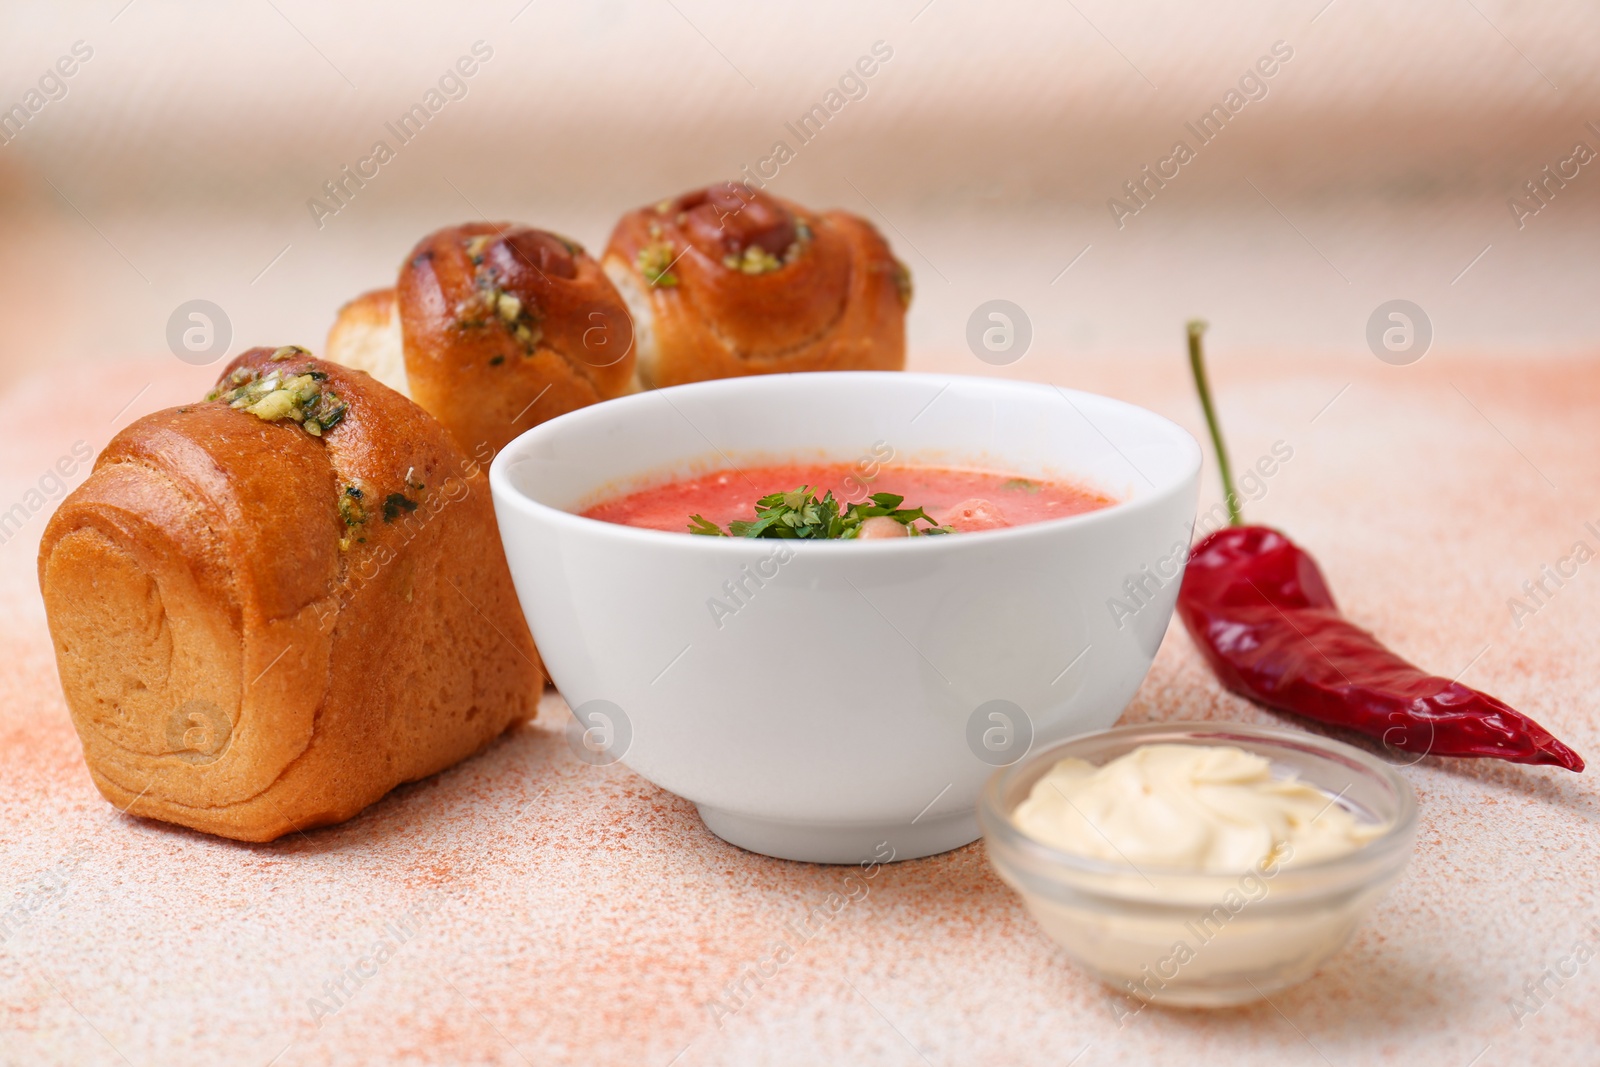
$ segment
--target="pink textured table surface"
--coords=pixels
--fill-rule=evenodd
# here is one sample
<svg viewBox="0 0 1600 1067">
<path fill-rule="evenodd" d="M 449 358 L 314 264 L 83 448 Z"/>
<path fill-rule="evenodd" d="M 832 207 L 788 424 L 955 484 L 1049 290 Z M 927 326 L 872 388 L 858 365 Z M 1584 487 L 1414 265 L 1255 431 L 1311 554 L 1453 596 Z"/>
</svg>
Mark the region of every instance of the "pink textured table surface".
<svg viewBox="0 0 1600 1067">
<path fill-rule="evenodd" d="M 46 505 L 0 546 L 0 1060 L 6 1063 L 345 1064 L 357 1062 L 723 1064 L 1136 1064 L 1141 1063 L 1490 1065 L 1600 1063 L 1600 813 L 1594 775 L 1429 757 L 1403 771 L 1421 797 L 1421 828 L 1414 865 L 1352 942 L 1311 981 L 1254 1007 L 1211 1013 L 1148 1010 L 1119 1024 L 1112 994 L 1071 969 L 988 867 L 982 844 L 882 869 L 864 897 L 825 921 L 806 917 L 842 884 L 844 870 L 764 859 L 723 844 L 701 826 L 691 806 L 619 767 L 590 768 L 568 752 L 559 697 L 479 758 L 396 792 L 350 823 L 258 847 L 121 816 L 92 789 L 57 683 L 33 571 Z M 1512 364 L 1443 350 L 1408 368 L 1385 367 L 1364 352 L 1330 360 L 1216 354 L 1213 371 L 1237 463 L 1248 463 L 1281 438 L 1295 450 L 1247 515 L 1282 527 L 1319 556 L 1346 610 L 1415 660 L 1507 698 L 1592 759 L 1600 755 L 1594 683 L 1600 668 L 1600 562 L 1585 562 L 1516 626 L 1509 601 L 1582 541 L 1600 550 L 1600 364 L 1586 358 Z M 80 439 L 96 450 L 131 417 L 202 393 L 209 373 L 153 358 L 24 381 L 0 400 L 0 511 L 13 505 Z M 1280 720 L 1220 691 L 1176 624 L 1124 719 Z M 1200 429 L 1175 337 L 1173 365 L 1078 365 L 1033 354 L 1010 371 L 1129 398 Z M 728 993 L 784 937 L 795 957 L 737 1001 Z M 341 1003 L 326 992 L 383 941 L 386 957 Z M 922 369 L 982 370 L 970 357 L 922 357 Z M 716 1024 L 711 1003 L 736 1009 Z"/>
</svg>

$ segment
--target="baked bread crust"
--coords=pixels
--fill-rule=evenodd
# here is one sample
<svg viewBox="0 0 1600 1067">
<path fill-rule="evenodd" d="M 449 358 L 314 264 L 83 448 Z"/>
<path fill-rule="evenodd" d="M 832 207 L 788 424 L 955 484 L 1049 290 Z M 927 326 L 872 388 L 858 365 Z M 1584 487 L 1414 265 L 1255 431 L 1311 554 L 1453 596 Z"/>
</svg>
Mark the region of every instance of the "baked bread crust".
<svg viewBox="0 0 1600 1067">
<path fill-rule="evenodd" d="M 469 452 L 485 445 L 495 453 L 520 433 L 556 415 L 636 390 L 633 326 L 625 305 L 597 262 L 576 243 L 545 231 L 508 224 L 474 223 L 443 229 L 425 237 L 406 258 L 396 288 L 367 293 L 344 306 L 328 338 L 328 359 L 368 370 L 406 393 L 439 419 Z"/>
<path fill-rule="evenodd" d="M 240 840 L 259 841 L 350 818 L 398 784 L 435 773 L 484 748 L 509 726 L 535 714 L 544 676 L 512 587 L 492 508 L 482 454 L 471 457 L 422 409 L 364 374 L 313 358 L 301 348 L 261 349 L 235 358 L 219 381 L 220 398 L 154 413 L 122 429 L 99 456 L 91 476 L 61 504 L 42 536 L 39 575 L 62 684 L 93 780 L 107 800 L 129 812 Z"/>
<path fill-rule="evenodd" d="M 795 371 L 903 369 L 905 361 L 904 319 L 911 295 L 909 274 L 877 231 L 867 221 L 842 211 L 814 212 L 737 182 L 694 191 L 624 215 L 614 230 L 601 263 L 634 315 L 640 382 L 650 388 L 739 375 Z"/>
<path fill-rule="evenodd" d="M 394 288 L 366 292 L 342 307 L 326 342 L 327 358 L 344 366 L 363 371 L 405 396 L 411 396 L 404 360 L 403 338 Z"/>
</svg>

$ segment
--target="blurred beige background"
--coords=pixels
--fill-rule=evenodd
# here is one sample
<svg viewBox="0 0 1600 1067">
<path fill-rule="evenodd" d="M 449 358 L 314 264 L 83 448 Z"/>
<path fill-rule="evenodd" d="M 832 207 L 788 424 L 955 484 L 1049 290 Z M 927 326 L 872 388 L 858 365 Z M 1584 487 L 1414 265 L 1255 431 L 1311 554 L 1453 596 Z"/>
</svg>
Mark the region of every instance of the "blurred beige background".
<svg viewBox="0 0 1600 1067">
<path fill-rule="evenodd" d="M 61 56 L 92 50 L 0 147 L 0 388 L 64 364 L 135 358 L 172 364 L 165 333 L 173 308 L 195 297 L 218 303 L 233 323 L 233 348 L 292 341 L 319 348 L 337 306 L 361 290 L 390 282 L 401 256 L 429 228 L 483 215 L 542 224 L 599 247 L 621 210 L 757 166 L 781 139 L 795 152 L 771 185 L 781 196 L 858 211 L 876 221 L 914 272 L 913 366 L 977 370 L 962 335 L 977 304 L 998 296 L 1022 305 L 1034 323 L 1033 349 L 1004 373 L 1068 383 L 1083 361 L 1176 357 L 1184 317 L 1210 316 L 1217 349 L 1371 359 L 1363 334 L 1374 307 L 1395 297 L 1417 301 L 1434 323 L 1434 359 L 1470 351 L 1522 356 L 1593 352 L 1600 330 L 1593 265 L 1600 218 L 1600 164 L 1585 165 L 1520 227 L 1506 201 L 1584 142 L 1600 151 L 1600 7 L 1577 0 L 1424 0 L 1399 6 L 1368 0 L 1122 4 L 1104 0 L 978 4 L 952 0 L 756 5 L 700 0 L 375 5 L 262 0 L 223 4 L 111 0 L 79 4 L 11 3 L 0 12 L 0 110 L 23 105 Z M 1188 129 L 1279 43 L 1293 55 L 1204 147 Z M 1106 202 L 1182 138 L 1199 151 L 1119 229 Z M 892 54 L 808 144 L 788 130 L 878 43 Z M 479 42 L 491 53 L 407 144 L 387 130 Z M 383 139 L 396 155 L 319 226 L 308 204 Z"/>
</svg>

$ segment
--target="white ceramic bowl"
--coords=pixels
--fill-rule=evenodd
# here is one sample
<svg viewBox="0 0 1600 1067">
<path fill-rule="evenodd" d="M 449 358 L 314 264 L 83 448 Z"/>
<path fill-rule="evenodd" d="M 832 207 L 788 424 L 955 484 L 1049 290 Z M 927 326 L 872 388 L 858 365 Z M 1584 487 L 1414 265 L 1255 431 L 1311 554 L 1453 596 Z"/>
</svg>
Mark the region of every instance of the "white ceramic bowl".
<svg viewBox="0 0 1600 1067">
<path fill-rule="evenodd" d="M 1151 412 L 1097 395 L 997 379 L 857 372 L 746 377 L 647 392 L 573 411 L 522 434 L 493 461 L 490 485 L 516 589 L 549 673 L 586 730 L 582 737 L 598 762 L 619 757 L 639 775 L 693 802 L 713 833 L 743 848 L 782 858 L 839 863 L 930 855 L 977 839 L 975 804 L 987 776 L 1037 746 L 1112 724 L 1137 689 L 1168 626 L 1194 517 L 1200 452 L 1189 433 Z M 800 542 L 703 537 L 605 524 L 574 513 L 614 493 L 694 471 L 760 462 L 827 460 L 850 463 L 890 449 L 895 462 L 982 466 L 1034 477 L 1066 478 L 1105 492 L 1120 503 L 1080 516 L 989 532 L 885 542 Z M 739 608 L 714 614 L 713 597 Z"/>
</svg>

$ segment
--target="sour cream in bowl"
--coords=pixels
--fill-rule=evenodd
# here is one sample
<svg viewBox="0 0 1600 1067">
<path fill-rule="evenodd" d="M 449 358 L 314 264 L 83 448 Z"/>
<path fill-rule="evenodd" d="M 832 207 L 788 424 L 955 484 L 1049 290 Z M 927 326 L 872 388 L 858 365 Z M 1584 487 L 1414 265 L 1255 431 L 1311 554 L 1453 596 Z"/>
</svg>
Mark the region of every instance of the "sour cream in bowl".
<svg viewBox="0 0 1600 1067">
<path fill-rule="evenodd" d="M 545 422 L 511 443 L 491 466 L 491 489 L 517 592 L 550 676 L 576 714 L 575 733 L 598 763 L 619 759 L 645 778 L 695 803 L 707 827 L 733 844 L 780 858 L 845 863 L 926 856 L 976 839 L 976 797 L 989 773 L 1039 746 L 1113 722 L 1139 685 L 1168 626 L 1193 525 L 1200 452 L 1190 434 L 1155 414 L 1110 398 L 1017 381 L 895 373 L 855 372 L 756 376 L 673 387 L 596 404 Z M 759 521 L 790 523 L 791 539 L 730 536 Z"/>
<path fill-rule="evenodd" d="M 1079 967 L 1124 994 L 1122 1014 L 1137 1014 L 1145 1003 L 1194 1007 L 1225 1006 L 1255 1000 L 1310 977 L 1344 943 L 1410 861 L 1417 823 L 1413 790 L 1393 768 L 1354 747 L 1301 732 L 1221 723 L 1164 723 L 1103 730 L 1051 746 L 991 778 L 979 806 L 991 862 L 1004 880 L 1015 888 L 1045 933 L 1064 947 Z"/>
</svg>

